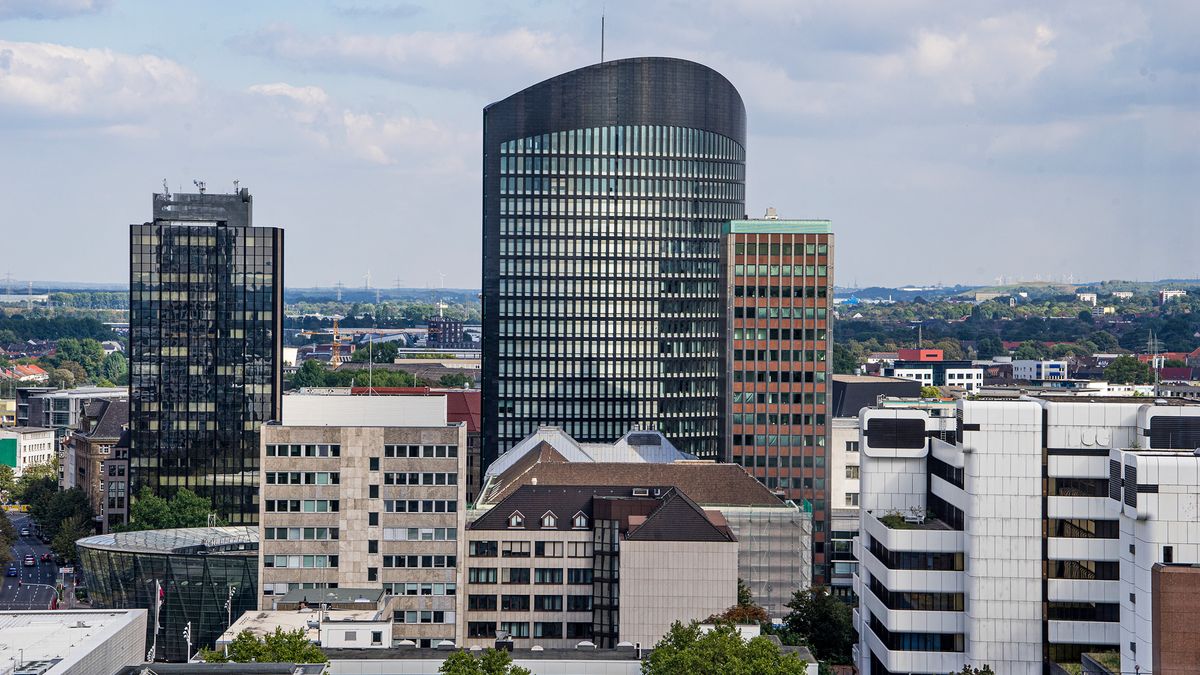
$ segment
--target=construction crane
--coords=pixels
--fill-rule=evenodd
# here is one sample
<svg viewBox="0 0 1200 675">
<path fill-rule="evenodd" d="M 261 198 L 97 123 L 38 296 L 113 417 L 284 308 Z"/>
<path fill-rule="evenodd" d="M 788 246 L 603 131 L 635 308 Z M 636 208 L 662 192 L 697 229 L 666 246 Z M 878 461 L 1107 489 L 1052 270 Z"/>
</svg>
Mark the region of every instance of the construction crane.
<svg viewBox="0 0 1200 675">
<path fill-rule="evenodd" d="M 341 346 L 351 341 L 350 336 L 343 336 L 339 331 L 339 320 L 334 317 L 333 322 L 332 331 L 319 330 L 315 331 L 307 330 L 298 332 L 299 334 L 308 337 L 332 334 L 330 361 L 330 365 L 331 369 L 335 369 L 343 363 L 347 361 L 348 357 L 342 355 Z"/>
</svg>

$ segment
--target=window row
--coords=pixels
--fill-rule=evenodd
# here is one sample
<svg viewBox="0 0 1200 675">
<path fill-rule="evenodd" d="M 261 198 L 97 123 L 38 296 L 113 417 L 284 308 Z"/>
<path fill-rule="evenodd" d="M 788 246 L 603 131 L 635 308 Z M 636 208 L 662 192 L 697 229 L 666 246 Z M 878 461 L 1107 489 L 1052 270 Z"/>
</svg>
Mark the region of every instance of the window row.
<svg viewBox="0 0 1200 675">
<path fill-rule="evenodd" d="M 438 610 L 424 611 L 406 611 L 398 610 L 394 612 L 394 621 L 398 624 L 454 624 L 456 620 L 456 613 L 453 611 L 442 611 Z"/>
<path fill-rule="evenodd" d="M 267 444 L 266 449 L 266 457 L 340 457 L 340 444 Z"/>
<path fill-rule="evenodd" d="M 266 540 L 339 540 L 339 528 L 333 527 L 265 527 L 264 531 Z"/>
<path fill-rule="evenodd" d="M 457 541 L 457 528 L 449 527 L 425 528 L 400 528 L 384 527 L 383 532 L 383 541 Z"/>
<path fill-rule="evenodd" d="M 385 472 L 383 476 L 384 484 L 391 485 L 457 485 L 457 472 Z"/>
<path fill-rule="evenodd" d="M 748 276 L 759 277 L 767 276 L 775 277 L 828 276 L 828 270 L 827 265 L 773 264 L 760 264 L 754 265 L 734 264 L 734 277 L 744 277 Z M 746 286 L 744 282 L 734 281 L 736 288 L 753 288 L 753 286 Z M 818 248 L 827 249 L 827 245 L 823 244 Z M 823 255 L 827 250 L 821 250 Z"/>
<path fill-rule="evenodd" d="M 757 413 L 732 413 L 732 423 L 743 425 L 791 425 L 795 426 L 822 425 L 826 423 L 826 418 L 825 414 L 819 414 Z"/>
<path fill-rule="evenodd" d="M 650 174 L 646 177 L 597 177 L 593 173 L 574 178 L 562 175 L 521 177 L 515 176 L 499 178 L 501 195 L 541 197 L 601 197 L 605 198 L 656 197 L 738 200 L 744 200 L 745 188 L 741 183 L 706 175 L 689 178 L 676 179 L 659 174 Z M 703 163 L 696 163 L 701 173 L 707 168 Z M 588 161 L 585 157 L 577 161 Z"/>
<path fill-rule="evenodd" d="M 733 445 L 738 446 L 777 447 L 825 447 L 825 436 L 788 435 L 768 434 L 733 434 Z"/>
<path fill-rule="evenodd" d="M 584 640 L 589 640 L 593 638 L 593 626 L 591 622 L 565 622 L 565 633 L 561 622 L 534 622 L 534 638 L 560 638 Z M 488 622 L 472 621 L 467 623 L 467 631 L 468 637 L 477 638 L 497 638 L 497 622 Z M 530 638 L 529 622 L 499 622 L 499 630 L 514 638 Z"/>
<path fill-rule="evenodd" d="M 564 570 L 560 568 L 536 568 L 532 571 L 528 568 L 484 568 L 470 567 L 468 571 L 468 582 L 479 584 L 494 584 L 498 583 L 511 584 L 564 584 Z M 592 568 L 567 568 L 565 578 L 566 583 L 572 585 L 583 585 L 592 583 Z"/>
<path fill-rule="evenodd" d="M 339 511 L 339 500 L 293 500 L 281 499 L 275 500 L 269 499 L 264 501 L 264 508 L 266 512 L 283 512 L 322 513 Z"/>
<path fill-rule="evenodd" d="M 734 392 L 732 396 L 732 403 L 736 404 L 791 405 L 826 405 L 826 394 L 819 392 Z"/>
<path fill-rule="evenodd" d="M 265 482 L 269 485 L 337 485 L 340 481 L 340 472 L 279 472 L 267 471 L 265 475 Z"/>
<path fill-rule="evenodd" d="M 532 159 L 528 156 L 555 154 L 608 155 L 636 155 L 698 157 L 744 161 L 744 148 L 733 139 L 708 131 L 686 127 L 657 125 L 614 125 L 601 127 L 566 130 L 505 141 L 500 144 L 501 157 L 512 155 L 508 160 Z"/>
<path fill-rule="evenodd" d="M 457 558 L 453 555 L 383 555 L 383 568 L 452 568 L 456 566 Z"/>
<path fill-rule="evenodd" d="M 391 513 L 457 513 L 457 500 L 383 500 L 385 511 Z"/>
<path fill-rule="evenodd" d="M 567 595 L 565 604 L 563 595 L 534 595 L 532 604 L 528 595 L 501 595 L 498 600 L 497 595 L 471 594 L 468 598 L 468 611 L 531 611 L 562 611 L 581 612 L 592 611 L 592 595 Z"/>
<path fill-rule="evenodd" d="M 384 446 L 384 456 L 390 458 L 449 458 L 458 456 L 458 449 L 456 445 L 397 445 L 389 444 Z"/>
<path fill-rule="evenodd" d="M 263 555 L 264 567 L 269 568 L 338 568 L 338 555 Z"/>
<path fill-rule="evenodd" d="M 385 593 L 389 595 L 400 596 L 455 596 L 457 588 L 455 583 L 425 583 L 403 582 L 384 582 L 382 586 Z"/>
<path fill-rule="evenodd" d="M 737 383 L 760 382 L 785 383 L 821 383 L 826 381 L 827 372 L 823 369 L 816 371 L 766 370 L 735 370 L 733 381 Z"/>
</svg>

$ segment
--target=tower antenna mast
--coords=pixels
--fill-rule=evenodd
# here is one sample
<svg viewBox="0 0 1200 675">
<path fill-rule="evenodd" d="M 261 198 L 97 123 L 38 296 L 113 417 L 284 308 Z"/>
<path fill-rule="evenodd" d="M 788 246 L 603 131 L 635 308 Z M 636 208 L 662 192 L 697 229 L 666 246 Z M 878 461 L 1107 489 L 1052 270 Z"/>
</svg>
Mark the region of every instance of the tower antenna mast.
<svg viewBox="0 0 1200 675">
<path fill-rule="evenodd" d="M 604 63 L 605 59 L 605 13 L 602 9 L 601 34 L 601 54 L 600 63 Z"/>
</svg>

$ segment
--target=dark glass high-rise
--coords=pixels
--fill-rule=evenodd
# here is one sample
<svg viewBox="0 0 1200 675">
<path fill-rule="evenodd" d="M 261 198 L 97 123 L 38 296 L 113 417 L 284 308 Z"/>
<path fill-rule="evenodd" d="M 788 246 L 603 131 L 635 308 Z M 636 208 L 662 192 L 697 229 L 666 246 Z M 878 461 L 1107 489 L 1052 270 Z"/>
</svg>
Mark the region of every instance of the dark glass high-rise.
<svg viewBox="0 0 1200 675">
<path fill-rule="evenodd" d="M 283 257 L 283 229 L 252 226 L 252 198 L 244 188 L 235 194 L 155 194 L 153 222 L 130 226 L 130 472 L 134 496 L 144 485 L 166 499 L 184 486 L 212 500 L 218 516 L 233 524 L 256 524 L 260 424 L 279 417 L 281 389 Z"/>
<path fill-rule="evenodd" d="M 744 215 L 745 106 L 728 79 L 706 66 L 678 59 L 638 58 L 594 64 L 541 82 L 484 108 L 483 409 L 484 465 L 542 424 L 558 425 L 580 441 L 612 441 L 631 428 L 657 428 L 682 450 L 713 459 L 723 454 L 724 308 L 720 246 L 722 224 Z"/>
</svg>

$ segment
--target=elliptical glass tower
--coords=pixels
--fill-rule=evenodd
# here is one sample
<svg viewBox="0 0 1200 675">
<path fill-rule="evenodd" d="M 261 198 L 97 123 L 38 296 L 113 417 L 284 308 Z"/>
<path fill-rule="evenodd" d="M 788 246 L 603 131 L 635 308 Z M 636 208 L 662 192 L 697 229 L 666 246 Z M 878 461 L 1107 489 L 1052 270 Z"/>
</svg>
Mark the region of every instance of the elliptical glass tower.
<svg viewBox="0 0 1200 675">
<path fill-rule="evenodd" d="M 211 499 L 218 514 L 232 524 L 252 524 L 258 521 L 259 426 L 279 417 L 281 389 L 283 229 L 251 226 L 251 196 L 245 188 L 236 194 L 154 194 L 154 222 L 130 226 L 130 470 L 133 496 L 145 485 L 166 499 L 183 486 Z"/>
<path fill-rule="evenodd" d="M 484 108 L 483 405 L 483 466 L 541 425 L 557 425 L 580 441 L 611 441 L 634 427 L 659 429 L 681 450 L 716 459 L 723 446 L 725 312 L 720 249 L 722 224 L 744 215 L 745 110 L 740 95 L 729 81 L 709 67 L 679 59 L 637 58 L 591 65 L 542 82 Z"/>
</svg>

